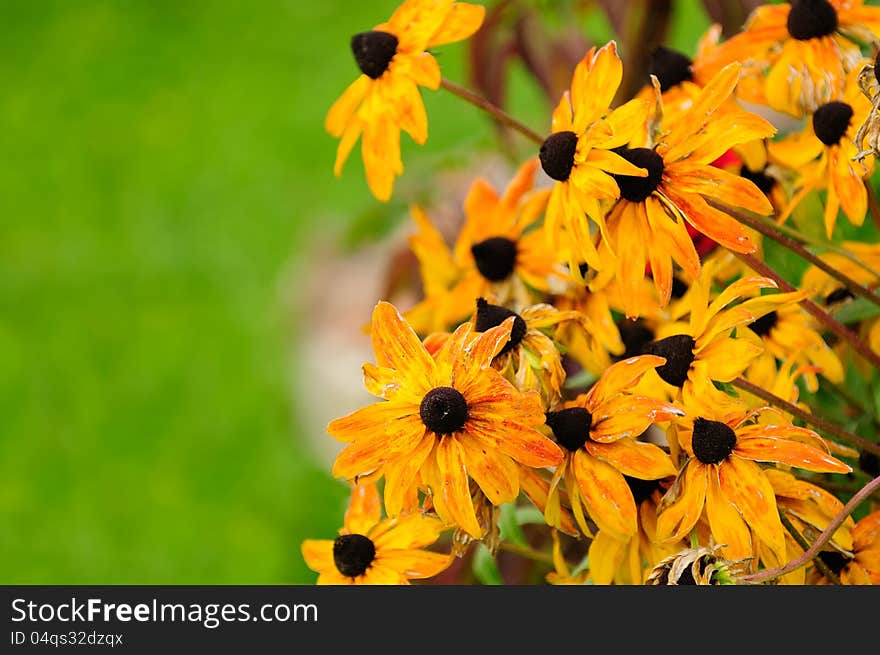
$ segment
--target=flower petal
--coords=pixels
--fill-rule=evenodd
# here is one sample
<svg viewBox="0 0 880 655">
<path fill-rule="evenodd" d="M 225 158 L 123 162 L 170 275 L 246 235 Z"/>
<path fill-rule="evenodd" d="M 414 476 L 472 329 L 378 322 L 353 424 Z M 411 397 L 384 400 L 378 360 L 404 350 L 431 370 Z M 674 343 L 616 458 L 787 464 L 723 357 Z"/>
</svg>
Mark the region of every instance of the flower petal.
<svg viewBox="0 0 880 655">
<path fill-rule="evenodd" d="M 439 488 L 432 489 L 432 495 L 442 498 L 442 505 L 448 513 L 448 518 L 477 540 L 482 536 L 482 530 L 476 516 L 474 507 L 469 488 L 468 474 L 464 464 L 461 447 L 457 439 L 452 436 L 448 436 L 441 439 L 436 449 Z"/>
<path fill-rule="evenodd" d="M 592 411 L 599 408 L 602 404 L 616 394 L 635 385 L 647 371 L 662 365 L 666 362 L 665 358 L 652 355 L 642 355 L 635 357 L 631 357 L 617 362 L 608 368 L 592 388 L 588 395 L 588 409 Z"/>
<path fill-rule="evenodd" d="M 442 520 L 434 516 L 426 515 L 421 512 L 403 514 L 395 518 L 386 520 L 369 535 L 374 542 L 377 551 L 382 550 L 418 549 L 435 543 L 446 526 Z"/>
<path fill-rule="evenodd" d="M 721 551 L 725 558 L 731 560 L 743 559 L 752 557 L 753 551 L 750 532 L 747 525 L 732 502 L 727 499 L 721 489 L 718 474 L 718 467 L 710 467 L 708 475 L 709 481 L 706 497 L 706 515 L 715 541 L 723 546 Z"/>
<path fill-rule="evenodd" d="M 379 494 L 374 481 L 371 480 L 354 485 L 344 519 L 344 526 L 350 534 L 368 535 L 371 529 L 381 521 L 381 504 Z"/>
<path fill-rule="evenodd" d="M 420 444 L 427 430 L 417 415 L 399 419 L 391 426 L 387 426 L 383 432 L 370 433 L 353 442 L 338 454 L 332 468 L 333 476 L 350 479 L 373 472 L 385 463 L 407 455 Z"/>
<path fill-rule="evenodd" d="M 400 457 L 387 462 L 384 469 L 385 482 L 384 489 L 384 502 L 387 514 L 392 517 L 398 515 L 405 506 L 408 495 L 416 481 L 419 472 L 425 460 L 430 454 L 437 440 L 437 436 L 433 433 L 426 430 L 417 445 L 410 451 L 406 457 Z"/>
<path fill-rule="evenodd" d="M 635 439 L 624 438 L 610 443 L 602 443 L 586 442 L 585 447 L 590 454 L 610 464 L 624 475 L 640 479 L 651 480 L 676 475 L 676 470 L 670 457 L 666 452 L 654 444 L 636 441 Z"/>
<path fill-rule="evenodd" d="M 466 423 L 465 430 L 477 439 L 492 448 L 496 448 L 524 466 L 538 467 L 554 466 L 562 462 L 564 455 L 558 445 L 539 431 L 505 419 L 491 420 L 472 418 Z"/>
<path fill-rule="evenodd" d="M 430 376 L 434 369 L 434 361 L 427 352 L 417 334 L 391 303 L 380 301 L 373 311 L 371 326 L 371 337 L 376 363 L 381 366 L 398 370 L 405 376 L 407 384 L 421 395 L 430 390 Z"/>
<path fill-rule="evenodd" d="M 422 579 L 436 576 L 448 567 L 454 559 L 449 555 L 419 550 L 378 550 L 374 562 L 379 565 L 398 571 L 403 576 L 410 579 Z"/>
<path fill-rule="evenodd" d="M 658 507 L 657 530 L 656 538 L 661 542 L 678 541 L 685 537 L 697 522 L 703 510 L 707 489 L 708 479 L 707 475 L 708 467 L 691 458 L 679 473 L 674 483 L 664 495 Z"/>
<path fill-rule="evenodd" d="M 590 516 L 602 530 L 606 530 L 611 536 L 621 539 L 627 539 L 637 532 L 637 511 L 632 493 L 622 474 L 609 464 L 591 456 L 581 448 L 573 456 L 572 467 L 583 501 Z"/>
<path fill-rule="evenodd" d="M 325 572 L 336 571 L 333 555 L 333 550 L 334 540 L 321 540 L 305 539 L 301 545 L 301 551 L 304 559 L 309 568 L 320 573 Z"/>
<path fill-rule="evenodd" d="M 738 438 L 733 452 L 750 460 L 768 462 L 776 462 L 817 472 L 834 473 L 848 473 L 852 471 L 851 467 L 823 451 L 800 442 L 787 439 L 768 436 L 750 436 L 746 438 Z"/>
</svg>

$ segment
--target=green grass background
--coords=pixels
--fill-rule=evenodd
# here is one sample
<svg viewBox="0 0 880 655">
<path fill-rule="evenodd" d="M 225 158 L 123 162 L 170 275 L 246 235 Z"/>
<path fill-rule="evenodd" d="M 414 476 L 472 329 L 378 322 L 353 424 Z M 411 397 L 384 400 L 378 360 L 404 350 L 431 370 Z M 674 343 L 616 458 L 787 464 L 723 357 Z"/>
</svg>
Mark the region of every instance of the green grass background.
<svg viewBox="0 0 880 655">
<path fill-rule="evenodd" d="M 322 131 L 326 109 L 356 74 L 348 47 L 349 36 L 387 18 L 397 2 L 282 1 L 244 2 L 65 0 L 34 3 L 19 0 L 0 5 L 0 442 L 0 583 L 107 584 L 313 583 L 315 576 L 300 559 L 301 539 L 332 537 L 341 523 L 346 490 L 308 450 L 297 414 L 297 389 L 310 382 L 297 376 L 296 352 L 307 345 L 298 336 L 309 311 L 291 313 L 289 274 L 306 265 L 305 254 L 320 225 L 369 236 L 395 220 L 400 206 L 429 183 L 432 166 L 453 164 L 492 142 L 492 128 L 483 116 L 445 93 L 426 93 L 432 135 L 424 149 L 403 143 L 407 170 L 394 203 L 380 207 L 367 190 L 356 153 L 339 180 L 331 175 L 336 142 Z M 684 1 L 677 15 L 671 42 L 685 48 L 708 22 L 697 2 Z M 511 110 L 548 120 L 534 88 L 525 83 L 514 87 Z M 444 46 L 440 62 L 450 79 L 463 80 L 463 48 Z"/>
</svg>

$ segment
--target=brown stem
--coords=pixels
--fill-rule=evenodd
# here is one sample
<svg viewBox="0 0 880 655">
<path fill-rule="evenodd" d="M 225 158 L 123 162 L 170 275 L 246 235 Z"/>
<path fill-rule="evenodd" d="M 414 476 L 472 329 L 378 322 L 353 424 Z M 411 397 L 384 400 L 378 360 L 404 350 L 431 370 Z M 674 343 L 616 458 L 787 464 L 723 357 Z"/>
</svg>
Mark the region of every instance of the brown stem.
<svg viewBox="0 0 880 655">
<path fill-rule="evenodd" d="M 850 514 L 868 497 L 880 486 L 880 475 L 866 484 L 849 500 L 819 536 L 809 549 L 797 558 L 780 567 L 759 571 L 753 574 L 740 577 L 740 582 L 746 584 L 756 584 L 768 581 L 791 572 L 805 565 L 814 558 L 823 546 L 828 542 Z"/>
<path fill-rule="evenodd" d="M 855 295 L 865 298 L 880 307 L 880 297 L 848 276 L 838 270 L 816 255 L 812 253 L 795 240 L 783 234 L 777 229 L 760 220 L 728 206 L 713 202 L 709 203 L 732 216 L 740 222 L 757 231 L 788 249 L 840 282 L 851 292 Z"/>
<path fill-rule="evenodd" d="M 806 411 L 799 407 L 739 376 L 731 383 L 736 387 L 754 395 L 816 427 L 818 431 L 831 435 L 842 441 L 855 445 L 864 450 L 880 455 L 880 445 L 851 433 L 821 417 Z"/>
<path fill-rule="evenodd" d="M 810 547 L 810 544 L 791 522 L 785 514 L 780 511 L 779 515 L 782 523 L 792 537 L 804 551 Z M 829 568 L 821 558 L 817 556 L 813 559 L 813 563 L 826 579 L 836 585 L 842 584 L 839 577 Z"/>
<path fill-rule="evenodd" d="M 880 204 L 877 199 L 876 195 L 869 179 L 863 179 L 863 183 L 867 193 L 869 212 L 876 226 L 880 228 Z"/>
<path fill-rule="evenodd" d="M 532 130 L 484 98 L 473 92 L 455 83 L 443 78 L 441 81 L 441 86 L 450 92 L 492 115 L 496 120 L 516 130 L 540 146 L 546 140 L 542 136 Z"/>
<path fill-rule="evenodd" d="M 860 338 L 810 299 L 804 298 L 799 302 L 803 308 L 829 330 L 842 339 L 849 343 L 852 348 L 875 367 L 880 369 L 880 356 L 876 353 Z M 795 287 L 781 277 L 772 269 L 753 255 L 730 251 L 748 266 L 763 276 L 773 279 L 780 290 L 788 292 L 797 291 Z"/>
</svg>

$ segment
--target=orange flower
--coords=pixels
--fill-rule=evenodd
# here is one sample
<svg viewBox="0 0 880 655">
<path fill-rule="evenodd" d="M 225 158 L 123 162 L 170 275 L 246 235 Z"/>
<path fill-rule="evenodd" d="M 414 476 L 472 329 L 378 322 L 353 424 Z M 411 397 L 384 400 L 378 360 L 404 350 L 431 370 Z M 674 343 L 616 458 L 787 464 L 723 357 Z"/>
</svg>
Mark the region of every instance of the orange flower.
<svg viewBox="0 0 880 655">
<path fill-rule="evenodd" d="M 723 409 L 707 401 L 706 386 L 712 385 L 707 380 L 682 399 L 687 415 L 674 426 L 676 437 L 687 455 L 685 463 L 658 508 L 657 536 L 660 541 L 678 541 L 687 535 L 704 513 L 714 541 L 723 546 L 721 551 L 728 560 L 755 557 L 758 540 L 782 562 L 786 556 L 785 531 L 779 518 L 773 487 L 758 462 L 772 462 L 817 472 L 848 473 L 852 468 L 831 456 L 820 436 L 811 430 L 788 424 L 765 424 L 752 422 L 760 415 L 758 410 L 750 411 L 732 399 Z"/>
<path fill-rule="evenodd" d="M 514 500 L 520 491 L 517 463 L 536 467 L 553 466 L 563 461 L 560 448 L 535 428 L 544 423 L 544 411 L 538 393 L 521 393 L 491 366 L 493 359 L 509 340 L 515 319 L 509 318 L 500 325 L 476 336 L 470 323 L 461 324 L 432 357 L 418 337 L 390 303 L 380 301 L 373 313 L 371 329 L 376 364 L 364 364 L 364 384 L 373 395 L 385 399 L 329 423 L 328 433 L 349 444 L 334 460 L 333 475 L 350 479 L 382 470 L 385 478 L 384 499 L 387 513 L 393 517 L 405 508 L 414 488 L 423 484 L 439 517 L 457 525 L 477 540 L 483 536 L 470 491 L 471 478 L 494 506 Z"/>
<path fill-rule="evenodd" d="M 652 423 L 666 421 L 681 414 L 681 410 L 667 403 L 628 392 L 646 372 L 664 362 L 661 357 L 643 356 L 621 361 L 608 368 L 588 392 L 547 413 L 546 422 L 556 442 L 564 448 L 564 461 L 557 467 L 552 479 L 545 514 L 548 525 L 560 527 L 559 513 L 561 506 L 559 484 L 564 483 L 572 513 L 580 528 L 586 534 L 592 534 L 584 515 L 584 508 L 599 528 L 615 538 L 627 540 L 638 530 L 637 510 L 633 495 L 624 476 L 646 479 L 657 479 L 675 474 L 675 469 L 669 455 L 657 446 L 636 440 Z"/>
<path fill-rule="evenodd" d="M 739 78 L 740 65 L 735 63 L 724 68 L 703 88 L 688 110 L 659 136 L 654 147 L 628 147 L 617 150 L 623 158 L 649 171 L 647 177 L 635 177 L 624 174 L 615 177 L 620 189 L 620 198 L 609 211 L 607 218 L 607 241 L 603 241 L 600 253 L 603 263 L 597 268 L 611 270 L 623 288 L 627 316 L 636 317 L 641 311 L 633 299 L 649 264 L 662 307 L 668 304 L 672 291 L 674 261 L 693 279 L 699 274 L 700 260 L 686 227 L 688 223 L 698 231 L 721 245 L 737 252 L 750 253 L 758 249 L 746 228 L 724 211 L 709 204 L 708 200 L 766 215 L 772 213 L 772 207 L 764 194 L 750 181 L 711 165 L 734 145 L 773 135 L 776 129 L 762 118 L 749 112 L 726 109 L 720 113 L 715 113 L 729 98 Z"/>
<path fill-rule="evenodd" d="M 338 146 L 334 171 L 339 176 L 345 161 L 358 139 L 362 136 L 362 155 L 369 188 L 378 200 L 387 201 L 391 196 L 395 177 L 404 171 L 400 156 L 400 129 L 405 130 L 418 144 L 424 144 L 427 138 L 427 117 L 418 86 L 437 90 L 441 82 L 441 72 L 436 60 L 427 50 L 432 47 L 462 40 L 472 35 L 481 26 L 486 10 L 477 5 L 449 0 L 406 0 L 393 14 L 387 22 L 352 37 L 351 46 L 357 64 L 362 73 L 330 108 L 324 126 L 330 134 L 341 139 Z"/>
<path fill-rule="evenodd" d="M 355 484 L 339 536 L 333 540 L 304 540 L 300 549 L 308 566 L 318 573 L 317 585 L 407 585 L 411 579 L 429 578 L 438 574 L 448 567 L 453 558 L 449 555 L 422 550 L 437 541 L 445 526 L 438 518 L 415 513 L 382 520 L 379 496 L 373 480 Z"/>
<path fill-rule="evenodd" d="M 874 511 L 858 521 L 852 529 L 852 552 L 844 553 L 839 550 L 823 550 L 818 557 L 839 577 L 843 585 L 880 585 L 880 511 Z M 813 568 L 808 575 L 807 584 L 828 584 L 828 580 L 823 577 L 818 569 Z"/>
<path fill-rule="evenodd" d="M 862 0 L 796 0 L 790 3 L 759 6 L 749 17 L 742 31 L 706 54 L 702 63 L 707 68 L 719 67 L 731 61 L 738 61 L 765 72 L 763 87 L 766 102 L 774 109 L 799 117 L 813 112 L 840 90 L 847 75 L 861 66 L 861 43 L 870 43 L 880 36 L 880 8 L 863 6 Z"/>
</svg>

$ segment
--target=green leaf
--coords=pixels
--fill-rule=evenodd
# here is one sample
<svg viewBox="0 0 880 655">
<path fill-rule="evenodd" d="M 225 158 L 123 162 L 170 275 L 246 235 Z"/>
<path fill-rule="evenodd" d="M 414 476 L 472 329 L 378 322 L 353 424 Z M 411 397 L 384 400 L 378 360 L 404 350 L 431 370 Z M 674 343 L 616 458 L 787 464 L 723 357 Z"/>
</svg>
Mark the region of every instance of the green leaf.
<svg viewBox="0 0 880 655">
<path fill-rule="evenodd" d="M 499 521 L 500 535 L 501 540 L 510 542 L 522 546 L 528 545 L 519 523 L 516 508 L 513 503 L 506 503 L 501 506 L 501 516 Z"/>
<path fill-rule="evenodd" d="M 472 564 L 472 570 L 475 576 L 480 583 L 486 585 L 503 585 L 504 582 L 499 570 L 495 559 L 489 552 L 485 545 L 480 543 L 477 547 Z"/>
<path fill-rule="evenodd" d="M 840 322 L 846 324 L 855 323 L 880 315 L 880 307 L 866 299 L 860 297 L 852 300 L 844 304 L 833 313 L 834 318 Z"/>
<path fill-rule="evenodd" d="M 516 509 L 516 518 L 518 525 L 534 524 L 543 525 L 546 523 L 543 513 L 536 506 L 524 506 Z"/>
</svg>

